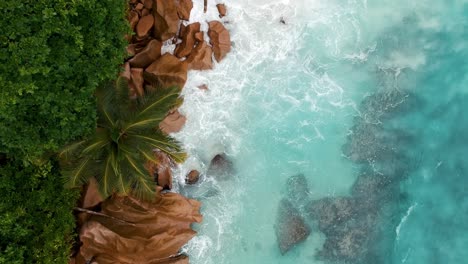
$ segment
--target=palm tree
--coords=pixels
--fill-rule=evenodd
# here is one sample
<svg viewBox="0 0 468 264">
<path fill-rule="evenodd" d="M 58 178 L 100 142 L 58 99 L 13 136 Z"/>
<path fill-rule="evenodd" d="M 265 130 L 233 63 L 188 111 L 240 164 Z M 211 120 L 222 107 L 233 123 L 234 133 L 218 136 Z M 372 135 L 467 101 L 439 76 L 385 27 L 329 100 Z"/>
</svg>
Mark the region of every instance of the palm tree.
<svg viewBox="0 0 468 264">
<path fill-rule="evenodd" d="M 125 195 L 131 194 L 137 198 L 150 199 L 154 198 L 155 188 L 155 182 L 145 166 L 149 162 L 158 163 L 153 152 L 157 148 L 176 162 L 183 162 L 185 155 L 182 151 L 177 141 L 165 135 L 157 128 L 159 123 L 163 120 L 169 110 L 177 106 L 182 102 L 179 96 L 179 89 L 175 87 L 164 89 L 158 89 L 134 100 L 129 98 L 128 81 L 120 76 L 116 81 L 99 87 L 96 92 L 98 111 L 97 129 L 91 137 L 67 146 L 58 154 L 61 161 L 63 174 L 66 178 L 66 187 L 76 187 L 86 183 L 94 176 L 97 180 L 100 192 L 104 198 L 114 193 Z"/>
</svg>

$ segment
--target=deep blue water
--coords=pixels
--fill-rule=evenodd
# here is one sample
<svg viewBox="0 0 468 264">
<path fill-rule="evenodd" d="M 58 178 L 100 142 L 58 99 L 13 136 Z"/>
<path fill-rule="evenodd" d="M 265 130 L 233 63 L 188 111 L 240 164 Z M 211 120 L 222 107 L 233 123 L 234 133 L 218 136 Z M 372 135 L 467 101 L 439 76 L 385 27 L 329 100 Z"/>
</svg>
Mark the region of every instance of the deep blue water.
<svg viewBox="0 0 468 264">
<path fill-rule="evenodd" d="M 180 192 L 203 201 L 204 223 L 195 227 L 199 233 L 185 249 L 191 257 L 191 263 L 268 263 L 451 264 L 468 263 L 468 30 L 468 1 L 370 1 L 244 1 L 225 1 L 231 13 L 227 17 L 235 49 L 213 72 L 193 73 L 185 90 L 187 98 L 183 108 L 189 120 L 184 130 L 176 136 L 185 143 L 192 157 L 180 170 Z M 282 256 L 279 250 L 276 234 L 282 199 L 289 199 L 312 232 L 307 238 Z M 227 179 L 207 173 L 210 159 L 218 152 L 226 152 L 236 169 Z M 203 172 L 202 182 L 196 188 L 182 184 L 185 172 L 195 167 Z M 305 192 L 303 183 L 296 191 L 288 187 L 288 178 L 303 173 L 308 188 Z M 209 92 L 200 91 L 196 85 L 209 82 Z M 281 17 L 286 21 L 286 25 L 279 23 Z"/>
</svg>

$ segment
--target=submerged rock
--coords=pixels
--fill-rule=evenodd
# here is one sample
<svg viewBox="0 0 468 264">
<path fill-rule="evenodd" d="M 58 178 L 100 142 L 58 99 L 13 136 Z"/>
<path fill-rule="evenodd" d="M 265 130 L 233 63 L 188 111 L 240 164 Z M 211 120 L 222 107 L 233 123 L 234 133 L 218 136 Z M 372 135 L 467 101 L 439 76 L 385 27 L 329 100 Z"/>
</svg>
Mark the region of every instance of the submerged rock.
<svg viewBox="0 0 468 264">
<path fill-rule="evenodd" d="M 349 197 L 338 197 L 328 198 L 329 197 L 318 200 L 313 200 L 308 206 L 308 210 L 309 216 L 313 219 L 317 220 L 319 228 L 322 232 L 326 234 L 330 234 L 336 227 L 345 222 L 350 220 L 354 215 L 355 211 L 354 210 L 355 202 L 353 198 Z"/>
<path fill-rule="evenodd" d="M 309 199 L 310 193 L 307 180 L 303 173 L 291 176 L 292 177 L 288 178 L 286 188 L 287 186 L 287 194 L 288 198 L 293 204 L 298 205 L 302 205 L 306 203 Z"/>
<path fill-rule="evenodd" d="M 309 236 L 310 232 L 309 228 L 302 217 L 297 209 L 295 209 L 292 203 L 285 199 L 280 201 L 278 209 L 278 213 L 276 218 L 275 229 L 277 240 L 281 254 L 285 254 L 296 245 L 302 242 Z"/>
<path fill-rule="evenodd" d="M 324 260 L 336 262 L 341 263 L 361 263 L 357 261 L 364 257 L 368 250 L 368 244 L 370 240 L 368 232 L 365 230 L 358 228 L 348 227 L 344 226 L 335 230 L 334 235 L 328 236 L 324 244 L 322 249 L 318 253 L 319 257 Z"/>
</svg>

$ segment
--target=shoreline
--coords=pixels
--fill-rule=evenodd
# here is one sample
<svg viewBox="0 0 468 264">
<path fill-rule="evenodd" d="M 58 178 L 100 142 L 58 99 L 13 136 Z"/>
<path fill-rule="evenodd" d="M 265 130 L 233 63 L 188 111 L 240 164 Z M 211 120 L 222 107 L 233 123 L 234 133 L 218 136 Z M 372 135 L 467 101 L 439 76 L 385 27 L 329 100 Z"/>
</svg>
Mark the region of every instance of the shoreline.
<svg viewBox="0 0 468 264">
<path fill-rule="evenodd" d="M 77 214 L 80 231 L 80 240 L 82 245 L 68 263 L 85 263 L 90 260 L 104 263 L 188 263 L 188 256 L 179 251 L 196 233 L 189 227 L 194 222 L 201 223 L 200 202 L 185 197 L 171 191 L 175 162 L 162 152 L 155 150 L 155 157 L 159 163 L 149 163 L 145 166 L 155 178 L 158 193 L 156 201 L 149 203 L 130 197 L 120 197 L 115 195 L 103 200 L 97 191 L 96 182 L 92 181 L 83 191 L 81 204 Z M 127 18 L 134 35 L 125 37 L 129 42 L 126 59 L 120 76 L 128 80 L 131 98 L 135 99 L 154 89 L 167 89 L 172 86 L 178 86 L 182 90 L 187 80 L 188 71 L 213 70 L 213 61 L 220 63 L 231 49 L 230 34 L 221 21 L 227 12 L 225 4 L 217 4 L 213 12 L 213 6 L 204 1 L 203 11 L 200 15 L 200 1 L 187 0 L 175 2 L 168 2 L 156 0 L 128 0 Z M 185 124 L 186 118 L 176 108 L 171 110 L 158 126 L 166 135 L 179 132 Z M 213 158 L 211 167 L 218 172 L 229 170 L 231 165 L 222 153 Z M 185 184 L 196 184 L 200 176 L 200 172 L 194 169 L 186 174 Z M 211 15 L 217 11 L 219 19 L 209 21 L 195 21 L 190 17 L 190 13 L 197 13 L 198 20 L 202 20 L 209 9 Z M 197 88 L 204 91 L 209 89 L 206 83 Z M 166 249 L 152 252 L 149 247 Z M 115 254 L 117 247 L 119 254 Z"/>
</svg>

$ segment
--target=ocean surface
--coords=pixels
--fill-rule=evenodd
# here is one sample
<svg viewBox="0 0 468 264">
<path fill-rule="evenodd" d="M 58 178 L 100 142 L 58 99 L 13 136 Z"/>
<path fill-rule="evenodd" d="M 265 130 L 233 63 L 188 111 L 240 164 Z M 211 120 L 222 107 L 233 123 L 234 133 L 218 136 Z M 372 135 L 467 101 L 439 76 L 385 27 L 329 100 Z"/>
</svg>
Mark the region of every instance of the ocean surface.
<svg viewBox="0 0 468 264">
<path fill-rule="evenodd" d="M 189 81 L 184 89 L 185 101 L 181 111 L 189 117 L 185 128 L 174 136 L 182 141 L 191 158 L 176 171 L 177 191 L 203 202 L 204 222 L 194 227 L 198 233 L 184 248 L 192 264 L 335 263 L 374 264 L 468 264 L 468 0 L 460 0 L 225 0 L 229 15 L 222 19 L 230 32 L 233 48 L 230 54 L 210 72 L 189 72 Z M 285 213 L 281 205 L 286 199 L 310 230 L 310 236 L 284 254 L 280 252 L 276 234 L 281 226 L 278 221 Z M 217 153 L 226 153 L 235 168 L 228 176 L 208 172 L 210 161 Z M 218 19 L 214 1 L 210 1 L 207 15 L 202 13 L 203 1 L 194 1 L 192 21 Z M 196 186 L 184 185 L 184 176 L 192 169 L 198 169 L 204 174 Z M 291 185 L 292 175 L 303 175 L 301 184 Z M 208 91 L 196 87 L 206 83 Z"/>
</svg>

